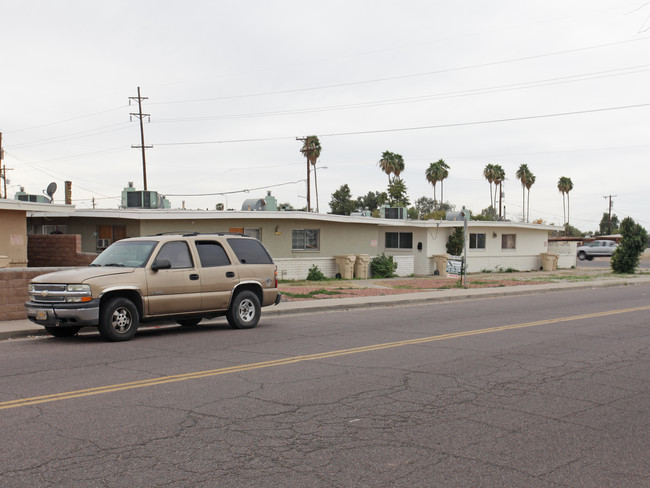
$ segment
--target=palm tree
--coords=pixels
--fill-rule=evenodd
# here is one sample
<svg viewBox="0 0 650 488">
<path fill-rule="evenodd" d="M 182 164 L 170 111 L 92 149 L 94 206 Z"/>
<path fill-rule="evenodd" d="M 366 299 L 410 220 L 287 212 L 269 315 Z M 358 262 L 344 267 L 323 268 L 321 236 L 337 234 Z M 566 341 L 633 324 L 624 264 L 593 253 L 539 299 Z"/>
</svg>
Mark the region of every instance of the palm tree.
<svg viewBox="0 0 650 488">
<path fill-rule="evenodd" d="M 395 154 L 389 151 L 384 151 L 381 158 L 378 163 L 383 172 L 385 172 L 388 176 L 388 183 L 390 186 L 391 180 L 391 174 L 395 172 L 396 162 Z M 403 169 L 403 160 L 402 162 L 402 171 Z"/>
<path fill-rule="evenodd" d="M 428 182 L 432 184 L 434 189 L 434 209 L 436 206 L 436 185 L 439 180 L 439 173 L 437 167 L 437 163 L 432 162 L 429 166 L 425 172 L 425 176 Z"/>
<path fill-rule="evenodd" d="M 494 173 L 495 166 L 492 164 L 487 164 L 483 170 L 483 174 L 484 178 L 488 181 L 490 189 L 490 205 L 494 208 L 493 204 L 492 189 L 492 183 L 494 182 L 495 172 Z"/>
<path fill-rule="evenodd" d="M 440 160 L 431 163 L 425 172 L 425 176 L 428 182 L 432 184 L 434 188 L 434 205 L 435 207 L 437 202 L 436 195 L 436 185 L 439 181 L 441 184 L 441 204 L 437 207 L 441 208 L 440 207 L 444 201 L 442 191 L 442 181 L 448 177 L 448 171 L 449 167 L 441 158 Z"/>
<path fill-rule="evenodd" d="M 316 163 L 321 151 L 321 146 L 317 136 L 313 135 L 314 136 L 308 136 L 303 139 L 298 139 L 303 141 L 303 145 L 300 150 L 307 160 L 307 211 L 311 212 L 310 203 L 310 164 L 314 166 L 314 175 L 317 201 L 316 206 L 316 211 L 319 212 L 318 194 L 316 172 Z"/>
<path fill-rule="evenodd" d="M 496 208 L 497 202 L 497 192 L 496 190 L 498 185 L 499 209 L 498 214 L 501 219 L 501 203 L 502 187 L 502 183 L 505 181 L 506 177 L 505 171 L 501 165 L 496 164 L 494 167 L 494 173 L 495 195 L 495 199 L 493 208 Z"/>
<path fill-rule="evenodd" d="M 439 174 L 438 175 L 438 179 L 441 185 L 441 198 L 440 209 L 444 204 L 444 196 L 443 181 L 448 177 L 449 173 L 449 167 L 441 158 L 437 163 L 438 170 Z"/>
<path fill-rule="evenodd" d="M 559 191 L 562 193 L 563 199 L 563 203 L 564 221 L 566 227 L 569 223 L 568 212 L 568 203 L 569 193 L 573 188 L 573 184 L 570 178 L 564 176 L 559 178 L 557 186 Z M 567 199 L 567 205 L 565 205 L 565 194 Z"/>
<path fill-rule="evenodd" d="M 570 197 L 569 193 L 573 188 L 573 184 L 570 178 L 566 176 L 566 184 L 567 206 L 567 226 L 570 225 Z"/>
<path fill-rule="evenodd" d="M 526 222 L 529 222 L 530 200 L 530 189 L 535 182 L 536 178 L 534 174 L 530 172 L 527 177 L 526 182 L 526 187 L 528 191 L 527 209 L 527 213 Z"/>
<path fill-rule="evenodd" d="M 525 192 L 527 183 L 527 179 L 530 173 L 531 174 L 527 164 L 521 164 L 519 168 L 516 173 L 516 176 L 520 181 L 522 185 L 522 221 L 525 221 L 526 215 L 525 196 Z"/>
</svg>

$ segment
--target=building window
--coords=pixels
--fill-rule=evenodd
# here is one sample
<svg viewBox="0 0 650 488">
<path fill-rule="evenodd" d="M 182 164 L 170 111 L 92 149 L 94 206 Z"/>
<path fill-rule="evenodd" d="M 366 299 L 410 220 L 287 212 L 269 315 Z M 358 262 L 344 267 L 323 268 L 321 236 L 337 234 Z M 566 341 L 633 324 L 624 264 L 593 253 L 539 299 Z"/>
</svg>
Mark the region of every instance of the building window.
<svg viewBox="0 0 650 488">
<path fill-rule="evenodd" d="M 256 239 L 261 241 L 262 238 L 261 233 L 261 229 L 259 228 L 245 228 L 244 230 L 244 234 L 250 237 L 252 237 Z"/>
<path fill-rule="evenodd" d="M 386 232 L 385 237 L 385 248 L 390 249 L 413 249 L 413 233 L 409 232 Z"/>
<path fill-rule="evenodd" d="M 469 249 L 486 249 L 486 233 L 470 233 L 469 244 Z"/>
<path fill-rule="evenodd" d="M 302 229 L 298 230 L 294 229 L 292 232 L 292 250 L 297 251 L 316 251 L 320 249 L 319 238 L 319 229 Z"/>
<path fill-rule="evenodd" d="M 502 243 L 501 248 L 504 249 L 512 249 L 512 250 L 516 249 L 516 234 L 503 234 L 502 237 Z"/>
</svg>

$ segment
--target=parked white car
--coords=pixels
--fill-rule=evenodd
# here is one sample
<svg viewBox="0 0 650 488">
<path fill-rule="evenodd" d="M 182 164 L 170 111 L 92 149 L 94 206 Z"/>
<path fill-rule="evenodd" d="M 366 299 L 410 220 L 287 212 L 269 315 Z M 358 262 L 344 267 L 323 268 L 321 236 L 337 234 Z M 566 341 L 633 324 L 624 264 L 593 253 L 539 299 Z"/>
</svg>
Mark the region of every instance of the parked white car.
<svg viewBox="0 0 650 488">
<path fill-rule="evenodd" d="M 618 246 L 614 241 L 606 240 L 597 240 L 577 248 L 577 257 L 581 260 L 591 260 L 595 257 L 605 256 L 606 257 L 611 257 Z"/>
</svg>

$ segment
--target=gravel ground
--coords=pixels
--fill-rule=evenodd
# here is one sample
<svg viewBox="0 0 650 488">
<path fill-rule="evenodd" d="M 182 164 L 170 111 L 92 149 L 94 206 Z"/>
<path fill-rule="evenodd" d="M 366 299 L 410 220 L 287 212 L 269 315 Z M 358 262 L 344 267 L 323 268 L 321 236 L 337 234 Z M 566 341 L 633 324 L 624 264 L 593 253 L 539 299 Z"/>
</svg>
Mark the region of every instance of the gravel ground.
<svg viewBox="0 0 650 488">
<path fill-rule="evenodd" d="M 416 277 L 368 280 L 331 280 L 316 282 L 299 281 L 295 282 L 282 282 L 279 287 L 285 301 L 298 301 L 329 298 L 344 298 L 351 297 L 393 295 L 424 291 L 439 290 L 453 288 L 460 286 L 459 278 L 444 278 L 429 276 L 425 277 Z M 467 274 L 467 288 L 475 288 L 498 287 L 572 281 L 587 281 L 591 279 L 614 279 L 618 276 L 611 273 L 608 260 L 603 260 L 603 267 L 579 267 L 572 269 L 565 269 L 554 271 L 537 271 L 506 273 L 485 273 Z M 645 254 L 643 260 L 650 260 L 650 255 Z"/>
</svg>

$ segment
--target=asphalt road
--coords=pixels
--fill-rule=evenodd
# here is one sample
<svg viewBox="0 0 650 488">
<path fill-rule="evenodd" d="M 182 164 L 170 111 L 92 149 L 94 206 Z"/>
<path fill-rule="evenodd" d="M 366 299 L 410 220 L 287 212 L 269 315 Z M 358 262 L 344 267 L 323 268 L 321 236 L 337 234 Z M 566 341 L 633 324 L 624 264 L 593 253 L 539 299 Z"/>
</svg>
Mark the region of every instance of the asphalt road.
<svg viewBox="0 0 650 488">
<path fill-rule="evenodd" d="M 108 344 L 92 333 L 65 340 L 46 338 L 0 342 L 0 486 L 5 487 L 55 486 L 112 487 L 182 486 L 203 487 L 644 487 L 650 485 L 650 285 L 643 285 L 428 305 L 263 318 L 255 330 L 231 330 L 222 322 L 190 330 L 178 328 L 144 331 L 129 343 Z"/>
</svg>

